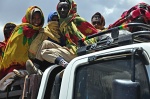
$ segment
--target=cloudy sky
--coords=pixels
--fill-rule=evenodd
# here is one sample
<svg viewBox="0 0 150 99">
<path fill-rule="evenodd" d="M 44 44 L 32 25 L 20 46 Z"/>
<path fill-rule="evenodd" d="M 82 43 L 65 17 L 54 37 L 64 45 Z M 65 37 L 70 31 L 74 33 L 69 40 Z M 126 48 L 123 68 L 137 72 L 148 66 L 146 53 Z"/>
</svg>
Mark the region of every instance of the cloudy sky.
<svg viewBox="0 0 150 99">
<path fill-rule="evenodd" d="M 84 18 L 89 22 L 91 17 L 95 12 L 99 12 L 105 17 L 106 23 L 106 28 L 109 24 L 113 23 L 119 18 L 123 11 L 130 9 L 133 6 L 140 2 L 144 2 L 150 4 L 150 0 L 75 0 L 75 1 L 77 4 L 77 11 L 80 16 Z M 35 5 L 39 6 L 42 10 L 44 14 L 45 18 L 46 21 L 48 16 L 49 12 L 56 10 L 56 6 L 59 1 L 60 0 L 0 0 L 0 41 L 4 41 L 3 30 L 4 25 L 8 22 L 13 22 L 17 24 L 20 24 L 21 22 L 21 20 L 25 13 L 27 8 L 30 6 Z M 45 24 L 46 26 L 46 22 L 45 20 Z"/>
</svg>

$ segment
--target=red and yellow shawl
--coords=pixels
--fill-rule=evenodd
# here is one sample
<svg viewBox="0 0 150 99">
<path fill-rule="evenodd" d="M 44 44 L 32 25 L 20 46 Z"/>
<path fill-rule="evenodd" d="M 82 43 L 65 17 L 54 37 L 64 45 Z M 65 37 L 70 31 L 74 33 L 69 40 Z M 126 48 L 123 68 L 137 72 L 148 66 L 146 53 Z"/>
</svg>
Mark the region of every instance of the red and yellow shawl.
<svg viewBox="0 0 150 99">
<path fill-rule="evenodd" d="M 129 23 L 134 21 L 138 18 L 140 17 L 144 19 L 144 23 L 146 24 L 150 24 L 150 5 L 146 3 L 142 2 L 140 3 L 139 3 L 132 7 L 128 10 L 122 13 L 121 17 L 114 23 L 109 25 L 108 29 L 109 28 L 112 28 L 120 25 Z"/>
<path fill-rule="evenodd" d="M 64 19 L 60 18 L 60 28 L 61 34 L 62 32 L 64 36 L 65 34 L 66 40 L 66 45 L 70 50 L 72 53 L 76 54 L 78 40 L 82 38 L 84 38 L 88 35 L 90 35 L 96 33 L 97 33 L 96 27 L 95 29 L 89 22 L 88 22 L 83 18 L 78 15 L 77 12 L 76 7 L 77 7 L 76 3 L 72 0 L 66 0 L 70 5 L 71 8 L 70 9 L 68 15 L 68 17 Z M 95 39 L 92 39 L 88 40 L 84 43 L 86 44 L 90 44 L 96 42 L 96 40 Z M 58 7 L 57 8 L 58 10 Z"/>
<path fill-rule="evenodd" d="M 12 71 L 14 70 L 12 69 L 25 69 L 25 64 L 28 58 L 28 50 L 31 43 L 34 39 L 38 33 L 39 31 L 42 27 L 44 23 L 44 16 L 41 9 L 39 7 L 35 6 L 32 6 L 28 8 L 26 12 L 26 15 L 24 16 L 22 21 L 23 23 L 17 26 L 14 30 L 6 46 L 6 48 L 4 52 L 4 56 L 0 65 L 0 79 L 6 75 L 8 73 Z M 32 20 L 31 19 L 33 9 L 34 9 L 37 8 L 41 11 L 42 17 L 42 22 L 41 26 L 37 27 L 33 26 L 31 23 Z"/>
</svg>

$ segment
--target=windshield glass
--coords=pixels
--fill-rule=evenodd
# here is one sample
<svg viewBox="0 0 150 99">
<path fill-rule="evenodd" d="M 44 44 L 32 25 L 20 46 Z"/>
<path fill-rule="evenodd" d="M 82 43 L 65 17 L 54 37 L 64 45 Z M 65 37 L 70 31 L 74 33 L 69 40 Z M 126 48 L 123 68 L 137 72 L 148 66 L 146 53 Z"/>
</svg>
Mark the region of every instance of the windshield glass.
<svg viewBox="0 0 150 99">
<path fill-rule="evenodd" d="M 75 83 L 74 88 L 75 86 L 74 95 L 74 99 L 112 99 L 112 83 L 114 79 L 131 79 L 131 75 L 132 71 L 131 66 L 131 57 L 127 56 L 129 57 L 124 58 L 114 59 L 102 61 L 103 60 L 98 60 L 95 62 L 88 64 L 80 66 L 76 71 Z M 136 56 L 135 63 L 136 81 L 140 82 L 141 89 L 141 98 L 139 99 L 150 99 L 149 92 L 149 88 L 147 78 L 147 76 L 145 72 L 145 66 L 143 65 L 141 60 L 137 57 Z"/>
</svg>

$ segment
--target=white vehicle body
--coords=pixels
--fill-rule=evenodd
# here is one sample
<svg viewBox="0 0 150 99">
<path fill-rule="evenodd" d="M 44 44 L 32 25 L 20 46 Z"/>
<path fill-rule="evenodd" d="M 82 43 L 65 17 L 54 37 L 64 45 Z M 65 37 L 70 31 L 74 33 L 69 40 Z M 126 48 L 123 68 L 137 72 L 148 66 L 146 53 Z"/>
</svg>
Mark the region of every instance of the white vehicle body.
<svg viewBox="0 0 150 99">
<path fill-rule="evenodd" d="M 135 48 L 142 48 L 144 51 L 144 55 L 145 57 L 148 61 L 149 65 L 146 65 L 146 70 L 149 78 L 148 79 L 150 83 L 150 43 L 137 43 L 139 44 L 134 44 L 122 46 L 117 47 L 104 50 L 100 51 L 99 51 L 92 53 L 77 57 L 70 62 L 67 67 L 68 68 L 65 68 L 61 84 L 60 92 L 59 97 L 59 99 L 74 99 L 74 92 L 73 94 L 74 90 L 74 83 L 76 75 L 76 69 L 80 66 L 82 65 L 80 64 L 87 64 L 89 63 L 88 58 L 93 56 L 100 55 L 108 54 L 113 53 L 117 53 L 121 51 L 128 50 Z M 54 68 L 52 67 L 48 68 L 44 73 L 41 84 L 39 91 L 39 93 L 37 99 L 44 99 L 43 96 L 45 93 L 45 89 L 47 80 L 51 71 L 51 68 Z"/>
</svg>

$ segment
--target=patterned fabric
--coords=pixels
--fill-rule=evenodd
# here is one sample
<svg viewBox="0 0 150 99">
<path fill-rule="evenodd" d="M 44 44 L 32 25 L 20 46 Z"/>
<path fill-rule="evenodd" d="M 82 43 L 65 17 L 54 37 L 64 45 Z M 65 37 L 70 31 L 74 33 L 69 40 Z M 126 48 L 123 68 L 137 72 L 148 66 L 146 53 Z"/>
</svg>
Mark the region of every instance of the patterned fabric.
<svg viewBox="0 0 150 99">
<path fill-rule="evenodd" d="M 8 73 L 13 71 L 13 69 L 25 69 L 25 62 L 27 61 L 28 57 L 28 53 L 29 47 L 33 40 L 35 38 L 39 31 L 42 27 L 44 23 L 44 17 L 42 12 L 40 8 L 36 6 L 32 6 L 28 8 L 26 14 L 23 18 L 22 21 L 23 23 L 17 26 L 14 30 L 6 46 L 6 48 L 4 52 L 4 56 L 0 65 L 0 79 L 6 75 Z M 33 15 L 32 11 L 35 9 L 39 9 L 42 15 L 42 21 L 40 26 L 38 27 L 36 27 L 31 24 L 32 20 L 32 13 Z"/>
<path fill-rule="evenodd" d="M 134 6 L 130 9 L 127 11 L 123 12 L 123 15 L 122 13 L 121 18 L 114 23 L 109 26 L 109 28 L 115 27 L 120 25 L 123 24 L 131 22 L 140 17 L 144 17 L 143 18 L 145 22 L 145 23 L 149 24 L 150 22 L 150 5 L 149 5 L 145 3 L 140 3 Z"/>
<path fill-rule="evenodd" d="M 40 26 L 37 28 L 42 28 L 44 24 L 44 16 L 42 11 L 39 7 L 35 6 L 30 6 L 27 10 L 25 15 L 22 20 L 23 23 L 30 23 L 31 25 L 32 21 L 32 15 L 35 10 L 39 10 L 41 12 L 42 16 L 42 22 Z"/>
<path fill-rule="evenodd" d="M 95 28 L 83 18 L 78 15 L 77 12 L 77 7 L 76 3 L 72 0 L 66 0 L 70 5 L 71 8 L 70 9 L 68 15 L 68 17 L 64 19 L 60 18 L 60 30 L 66 38 L 66 45 L 70 50 L 71 52 L 75 54 L 76 53 L 78 40 L 82 38 L 86 38 L 87 35 L 91 35 L 95 33 L 97 33 L 97 32 L 96 28 Z M 89 39 L 91 40 L 86 40 L 85 43 L 86 45 L 89 44 L 96 42 L 96 40 L 94 39 Z M 58 12 L 58 8 L 57 6 L 57 10 Z"/>
</svg>

